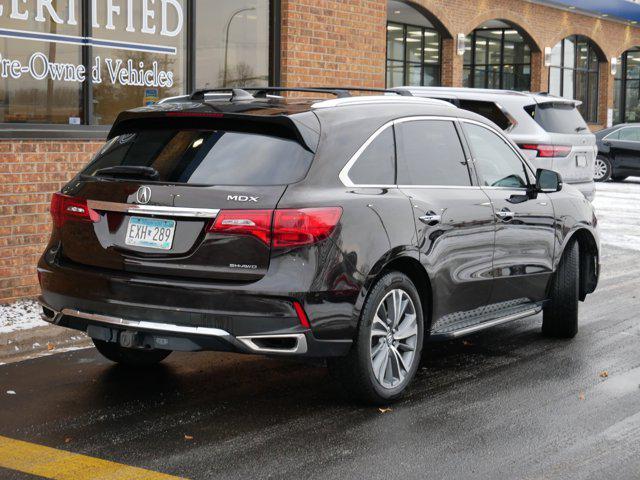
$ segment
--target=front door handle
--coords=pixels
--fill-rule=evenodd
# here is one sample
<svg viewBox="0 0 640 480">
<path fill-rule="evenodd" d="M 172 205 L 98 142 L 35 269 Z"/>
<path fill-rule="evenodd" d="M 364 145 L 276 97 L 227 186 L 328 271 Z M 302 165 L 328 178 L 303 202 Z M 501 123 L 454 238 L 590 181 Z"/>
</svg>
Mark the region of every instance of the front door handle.
<svg viewBox="0 0 640 480">
<path fill-rule="evenodd" d="M 504 208 L 500 211 L 496 212 L 496 216 L 505 222 L 509 222 L 515 218 L 515 213 L 511 211 L 508 208 Z"/>
<path fill-rule="evenodd" d="M 420 221 L 425 224 L 430 226 L 434 226 L 440 223 L 442 218 L 441 219 L 441 215 L 436 214 L 433 212 L 428 212 L 428 213 L 420 217 L 419 218 Z"/>
</svg>

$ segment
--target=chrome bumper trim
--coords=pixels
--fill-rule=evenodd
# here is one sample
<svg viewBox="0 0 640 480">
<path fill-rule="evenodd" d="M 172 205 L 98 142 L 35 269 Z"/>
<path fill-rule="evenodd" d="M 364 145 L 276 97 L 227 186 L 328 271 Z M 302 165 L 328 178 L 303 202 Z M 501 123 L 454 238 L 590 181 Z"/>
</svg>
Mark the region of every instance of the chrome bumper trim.
<svg viewBox="0 0 640 480">
<path fill-rule="evenodd" d="M 193 208 L 164 206 L 144 205 L 118 203 L 112 202 L 91 200 L 87 200 L 87 206 L 92 209 L 100 211 L 120 212 L 141 215 L 157 215 L 173 217 L 202 218 L 210 219 L 216 218 L 220 211 L 220 209 Z"/>
<path fill-rule="evenodd" d="M 170 333 L 175 333 L 233 338 L 231 334 L 221 329 L 214 328 L 182 326 L 178 325 L 143 321 L 127 320 L 122 318 L 98 314 L 87 313 L 71 309 L 62 309 L 62 316 L 69 316 L 120 327 L 129 328 L 140 330 L 156 331 Z"/>
</svg>

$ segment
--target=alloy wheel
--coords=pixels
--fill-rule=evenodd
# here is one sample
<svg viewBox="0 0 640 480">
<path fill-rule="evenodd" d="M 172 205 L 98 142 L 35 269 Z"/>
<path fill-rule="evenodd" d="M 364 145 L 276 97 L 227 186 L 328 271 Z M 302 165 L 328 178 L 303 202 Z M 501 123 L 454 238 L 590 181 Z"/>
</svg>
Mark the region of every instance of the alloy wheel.
<svg viewBox="0 0 640 480">
<path fill-rule="evenodd" d="M 601 181 L 606 177 L 608 170 L 608 169 L 607 165 L 603 159 L 598 157 L 595 162 L 595 170 L 594 179 L 597 181 Z"/>
<path fill-rule="evenodd" d="M 415 352 L 417 347 L 418 331 L 417 317 L 414 304 L 410 297 L 404 290 L 394 289 L 385 296 L 378 306 L 371 327 L 370 344 L 371 364 L 375 378 L 381 386 L 388 389 L 395 388 L 401 384 L 409 373 L 415 360 Z"/>
</svg>

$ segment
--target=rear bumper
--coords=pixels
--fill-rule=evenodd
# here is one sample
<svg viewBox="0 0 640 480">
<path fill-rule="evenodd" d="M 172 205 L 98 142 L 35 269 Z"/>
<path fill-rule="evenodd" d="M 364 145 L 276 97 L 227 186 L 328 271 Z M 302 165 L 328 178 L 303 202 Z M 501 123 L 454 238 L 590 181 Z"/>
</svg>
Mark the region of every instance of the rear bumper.
<svg viewBox="0 0 640 480">
<path fill-rule="evenodd" d="M 41 296 L 39 302 L 43 308 L 42 319 L 52 324 L 85 332 L 93 339 L 116 343 L 132 348 L 148 348 L 178 351 L 200 351 L 205 350 L 280 356 L 327 357 L 346 355 L 352 342 L 317 340 L 311 331 L 307 330 L 297 333 L 272 333 L 235 336 L 224 330 L 215 328 L 179 325 L 160 322 L 151 322 L 140 320 L 132 320 L 104 314 L 93 313 L 67 308 L 58 311 L 49 306 Z"/>
<path fill-rule="evenodd" d="M 304 357 L 330 357 L 347 355 L 352 343 L 350 339 L 322 339 L 314 336 L 313 328 L 303 326 L 293 306 L 293 300 L 299 298 L 290 292 L 255 292 L 237 287 L 224 289 L 201 283 L 188 285 L 175 281 L 156 281 L 92 269 L 76 268 L 48 263 L 43 259 L 37 267 L 43 292 L 39 300 L 43 308 L 43 319 L 48 322 L 85 332 L 92 338 L 122 344 L 134 337 L 137 347 L 182 351 L 210 350 L 272 355 L 284 355 Z"/>
</svg>

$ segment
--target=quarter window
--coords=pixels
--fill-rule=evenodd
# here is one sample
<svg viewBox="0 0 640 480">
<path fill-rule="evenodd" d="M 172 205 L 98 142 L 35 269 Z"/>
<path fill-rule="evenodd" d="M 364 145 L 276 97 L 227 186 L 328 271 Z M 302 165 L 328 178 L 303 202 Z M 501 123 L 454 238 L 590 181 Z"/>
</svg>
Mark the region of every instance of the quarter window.
<svg viewBox="0 0 640 480">
<path fill-rule="evenodd" d="M 474 163 L 482 186 L 517 188 L 526 188 L 528 184 L 528 178 L 522 161 L 508 144 L 500 137 L 489 129 L 473 124 L 465 124 L 465 129 L 474 159 Z"/>
<path fill-rule="evenodd" d="M 449 121 L 421 120 L 401 123 L 397 125 L 396 129 L 398 137 L 398 184 L 407 185 L 471 186 L 470 176 L 461 142 L 453 122 Z"/>
<path fill-rule="evenodd" d="M 395 184 L 395 144 L 393 128 L 389 127 L 384 130 L 367 146 L 349 172 L 349 177 L 354 184 L 361 185 L 391 185 Z"/>
</svg>

